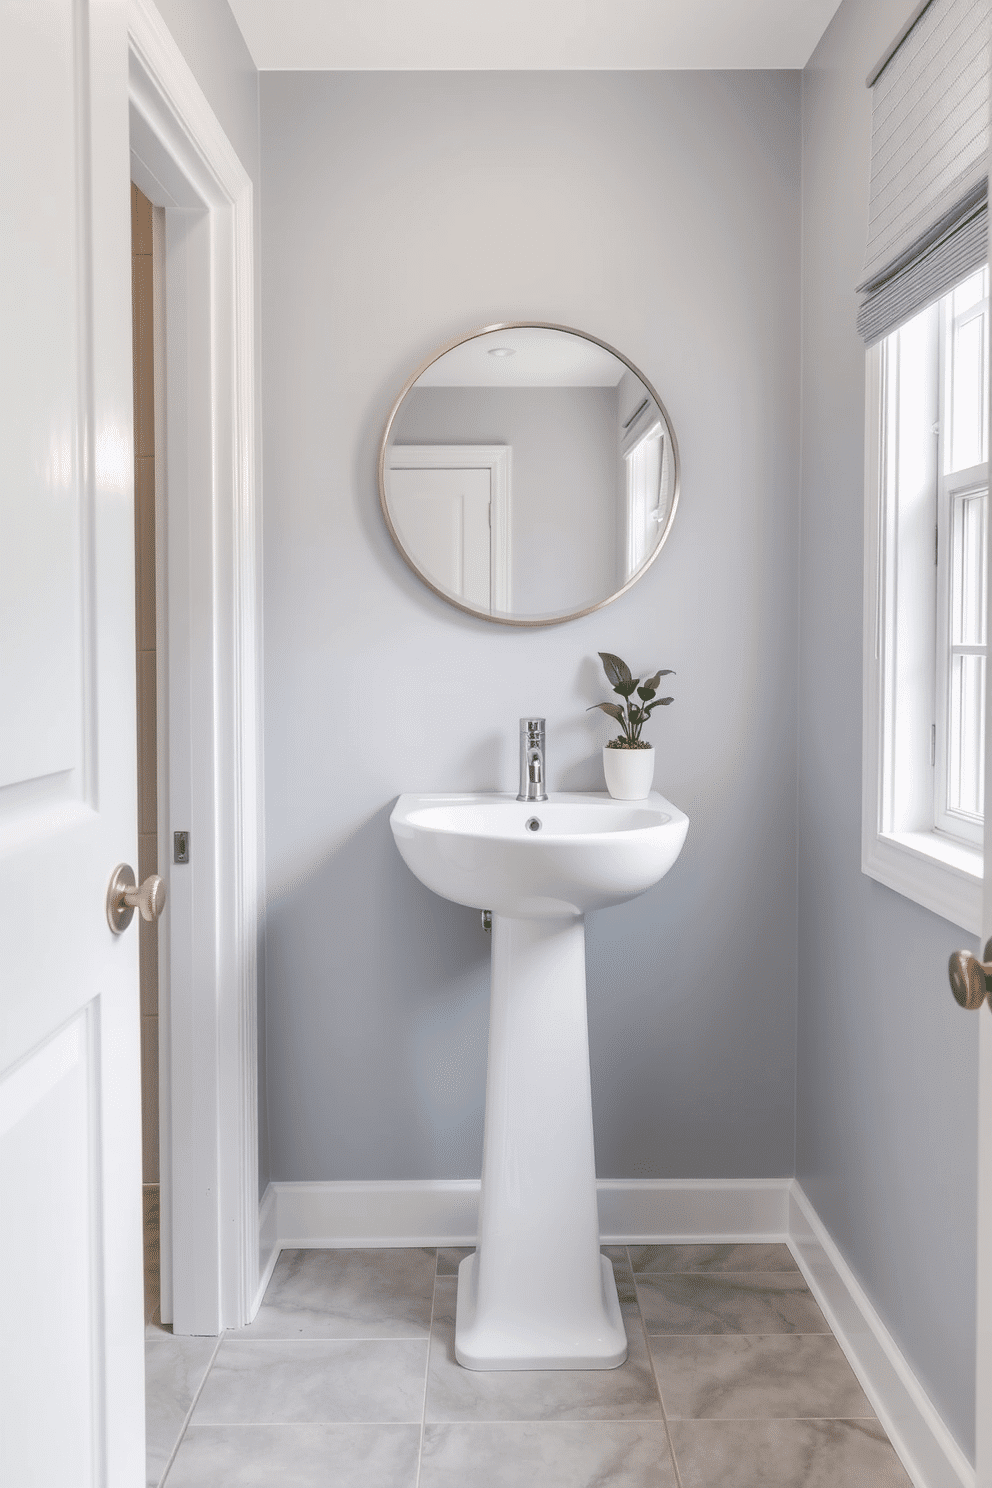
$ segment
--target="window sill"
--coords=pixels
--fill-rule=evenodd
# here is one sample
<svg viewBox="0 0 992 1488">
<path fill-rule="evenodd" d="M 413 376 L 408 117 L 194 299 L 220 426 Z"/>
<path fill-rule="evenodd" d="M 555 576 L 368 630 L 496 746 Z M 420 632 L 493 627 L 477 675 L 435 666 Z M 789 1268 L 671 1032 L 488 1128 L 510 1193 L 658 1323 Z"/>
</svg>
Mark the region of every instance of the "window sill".
<svg viewBox="0 0 992 1488">
<path fill-rule="evenodd" d="M 981 934 L 983 875 L 982 850 L 935 832 L 916 831 L 885 834 L 873 834 L 863 843 L 862 872 L 976 936 Z"/>
</svg>

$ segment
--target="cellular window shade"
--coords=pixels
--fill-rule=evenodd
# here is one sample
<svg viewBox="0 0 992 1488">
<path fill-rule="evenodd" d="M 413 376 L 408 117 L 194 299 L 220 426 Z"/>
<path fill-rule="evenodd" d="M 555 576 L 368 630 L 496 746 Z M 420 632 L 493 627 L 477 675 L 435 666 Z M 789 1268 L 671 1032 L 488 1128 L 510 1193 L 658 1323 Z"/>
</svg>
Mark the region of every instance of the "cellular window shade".
<svg viewBox="0 0 992 1488">
<path fill-rule="evenodd" d="M 992 0 L 931 0 L 875 77 L 872 93 L 872 143 L 868 233 L 864 277 L 858 288 L 867 295 L 859 311 L 858 327 L 867 342 L 876 341 L 987 258 L 987 198 Z"/>
</svg>

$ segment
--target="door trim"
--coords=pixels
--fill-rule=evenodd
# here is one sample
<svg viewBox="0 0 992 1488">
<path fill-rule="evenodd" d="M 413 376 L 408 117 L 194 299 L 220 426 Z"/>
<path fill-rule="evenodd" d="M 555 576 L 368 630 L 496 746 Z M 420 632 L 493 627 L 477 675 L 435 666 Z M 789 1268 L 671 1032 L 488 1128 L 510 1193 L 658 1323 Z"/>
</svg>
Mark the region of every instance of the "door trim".
<svg viewBox="0 0 992 1488">
<path fill-rule="evenodd" d="M 150 0 L 127 0 L 132 177 L 154 204 L 166 208 L 166 497 L 156 496 L 166 575 L 161 611 L 168 636 L 158 698 L 168 743 L 159 758 L 160 871 L 169 883 L 168 996 L 162 1019 L 163 1259 L 171 1259 L 172 1322 L 176 1333 L 214 1334 L 250 1321 L 258 1282 L 258 1148 L 257 997 L 264 901 L 261 828 L 260 554 L 256 496 L 254 214 L 252 183 L 173 39 Z M 191 832 L 191 864 L 173 868 L 169 844 L 177 827 Z"/>
<path fill-rule="evenodd" d="M 976 1440 L 975 1447 L 977 1488 L 992 1488 L 992 1005 L 988 1001 L 977 1011 L 978 1069 L 977 1094 L 977 1189 L 976 1240 L 977 1262 L 976 1289 L 976 1355 L 975 1366 Z M 982 936 L 974 950 L 982 956 L 981 944 L 992 935 L 992 687 L 985 685 L 985 806 L 983 859 L 985 867 L 982 902 Z M 992 624 L 992 584 L 986 584 L 986 624 Z M 990 385 L 986 416 L 992 421 L 992 389 Z M 987 550 L 986 565 L 992 563 Z M 990 251 L 992 247 L 992 230 L 990 226 Z"/>
</svg>

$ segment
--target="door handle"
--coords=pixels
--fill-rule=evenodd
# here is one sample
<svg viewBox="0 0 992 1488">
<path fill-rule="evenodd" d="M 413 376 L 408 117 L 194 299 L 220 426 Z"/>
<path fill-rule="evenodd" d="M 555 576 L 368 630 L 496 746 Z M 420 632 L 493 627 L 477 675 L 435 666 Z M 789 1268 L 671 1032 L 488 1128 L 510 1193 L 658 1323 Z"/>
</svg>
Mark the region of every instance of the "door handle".
<svg viewBox="0 0 992 1488">
<path fill-rule="evenodd" d="M 977 957 L 967 951 L 955 951 L 950 957 L 948 969 L 952 993 L 960 1006 L 967 1010 L 978 1010 L 992 991 L 992 938 L 984 947 L 984 961 L 979 961 Z"/>
<path fill-rule="evenodd" d="M 119 864 L 114 871 L 107 890 L 106 907 L 108 922 L 113 933 L 121 934 L 130 923 L 136 907 L 146 922 L 157 920 L 161 914 L 166 902 L 166 885 L 163 879 L 156 875 L 149 876 L 141 885 L 137 887 L 133 869 L 127 864 Z"/>
</svg>

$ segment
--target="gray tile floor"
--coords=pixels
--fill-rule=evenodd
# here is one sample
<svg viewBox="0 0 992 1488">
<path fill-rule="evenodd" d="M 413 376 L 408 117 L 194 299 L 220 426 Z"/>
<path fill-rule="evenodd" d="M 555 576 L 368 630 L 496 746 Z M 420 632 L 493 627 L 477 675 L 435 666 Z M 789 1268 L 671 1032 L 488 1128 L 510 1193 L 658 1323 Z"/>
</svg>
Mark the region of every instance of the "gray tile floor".
<svg viewBox="0 0 992 1488">
<path fill-rule="evenodd" d="M 528 1488 L 892 1488 L 907 1488 L 908 1479 L 785 1245 L 604 1247 L 614 1265 L 630 1347 L 627 1363 L 613 1371 L 472 1372 L 454 1362 L 453 1331 L 457 1263 L 466 1252 L 441 1249 L 288 1251 L 281 1254 L 258 1316 L 249 1328 L 216 1340 L 174 1338 L 155 1321 L 152 1295 L 148 1325 L 148 1484 L 176 1488 Z"/>
</svg>

